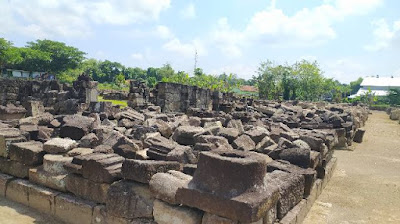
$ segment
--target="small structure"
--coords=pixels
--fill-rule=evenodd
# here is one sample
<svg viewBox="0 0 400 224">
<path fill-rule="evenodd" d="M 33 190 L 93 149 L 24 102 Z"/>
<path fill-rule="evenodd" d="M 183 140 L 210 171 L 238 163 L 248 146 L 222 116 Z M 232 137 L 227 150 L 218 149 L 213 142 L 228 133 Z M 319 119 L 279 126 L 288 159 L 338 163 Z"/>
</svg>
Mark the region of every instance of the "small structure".
<svg viewBox="0 0 400 224">
<path fill-rule="evenodd" d="M 1 72 L 1 76 L 5 77 L 22 78 L 36 78 L 40 77 L 44 74 L 46 74 L 45 72 L 29 71 L 20 70 L 14 69 L 3 69 Z M 54 80 L 49 78 L 48 80 Z"/>
<path fill-rule="evenodd" d="M 367 94 L 371 89 L 371 94 L 377 96 L 384 96 L 388 95 L 390 89 L 396 88 L 400 88 L 400 77 L 381 77 L 378 76 L 374 77 L 368 77 L 364 78 L 357 93 L 350 96 L 349 97 L 349 98 L 353 98 Z"/>
</svg>

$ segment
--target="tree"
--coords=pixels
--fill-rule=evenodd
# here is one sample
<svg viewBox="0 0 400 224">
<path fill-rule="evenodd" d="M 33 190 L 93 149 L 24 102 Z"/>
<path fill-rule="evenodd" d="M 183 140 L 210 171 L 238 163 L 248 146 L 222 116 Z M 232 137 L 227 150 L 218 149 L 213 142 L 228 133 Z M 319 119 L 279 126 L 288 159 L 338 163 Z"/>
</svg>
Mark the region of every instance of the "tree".
<svg viewBox="0 0 400 224">
<path fill-rule="evenodd" d="M 159 67 L 158 71 L 157 78 L 169 77 L 173 76 L 175 73 L 175 71 L 174 71 L 169 63 L 164 64 L 160 69 Z M 160 81 L 159 79 L 158 81 Z"/>
<path fill-rule="evenodd" d="M 35 42 L 27 42 L 27 48 L 44 52 L 50 54 L 50 62 L 47 67 L 46 71 L 57 74 L 61 72 L 70 69 L 76 69 L 85 58 L 84 55 L 87 54 L 74 47 L 68 46 L 64 43 L 55 41 L 47 40 L 38 40 Z"/>
<path fill-rule="evenodd" d="M 51 61 L 51 58 L 49 53 L 31 49 L 29 48 L 19 48 L 17 52 L 19 53 L 19 57 L 23 58 L 18 62 L 14 63 L 14 68 L 15 68 L 28 71 L 46 71 L 46 69 Z"/>
<path fill-rule="evenodd" d="M 13 43 L 3 38 L 0 38 L 0 69 L 3 69 L 8 67 L 12 67 L 17 64 L 22 62 L 23 59 L 22 58 L 20 55 L 19 49 L 18 48 L 13 46 Z"/>
<path fill-rule="evenodd" d="M 400 88 L 395 88 L 397 89 L 390 89 L 389 93 L 387 97 L 390 105 L 400 105 Z"/>
<path fill-rule="evenodd" d="M 357 80 L 350 82 L 351 94 L 356 94 L 360 88 L 360 86 L 363 80 L 364 79 L 360 77 L 360 78 L 357 79 Z"/>
</svg>

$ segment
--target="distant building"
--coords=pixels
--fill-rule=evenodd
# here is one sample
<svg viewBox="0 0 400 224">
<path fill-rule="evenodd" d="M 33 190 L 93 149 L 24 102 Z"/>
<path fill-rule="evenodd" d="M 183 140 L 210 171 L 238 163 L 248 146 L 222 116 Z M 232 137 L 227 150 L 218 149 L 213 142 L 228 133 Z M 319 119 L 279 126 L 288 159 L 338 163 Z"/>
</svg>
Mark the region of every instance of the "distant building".
<svg viewBox="0 0 400 224">
<path fill-rule="evenodd" d="M 245 85 L 241 85 L 239 89 L 242 91 L 247 92 L 253 92 L 257 93 L 258 92 L 258 88 L 254 86 Z"/>
<path fill-rule="evenodd" d="M 364 95 L 370 91 L 371 89 L 371 93 L 376 96 L 384 96 L 388 95 L 390 89 L 396 88 L 400 88 L 400 77 L 382 77 L 377 76 L 377 77 L 365 77 L 360 85 L 360 88 L 356 94 L 349 96 L 349 98 L 355 98 L 355 97 Z"/>
<path fill-rule="evenodd" d="M 36 72 L 20 70 L 12 69 L 3 69 L 0 74 L 0 76 L 4 77 L 13 78 L 27 78 L 40 79 L 38 78 L 49 80 L 53 80 L 55 79 L 54 75 L 51 75 L 44 72 Z"/>
</svg>

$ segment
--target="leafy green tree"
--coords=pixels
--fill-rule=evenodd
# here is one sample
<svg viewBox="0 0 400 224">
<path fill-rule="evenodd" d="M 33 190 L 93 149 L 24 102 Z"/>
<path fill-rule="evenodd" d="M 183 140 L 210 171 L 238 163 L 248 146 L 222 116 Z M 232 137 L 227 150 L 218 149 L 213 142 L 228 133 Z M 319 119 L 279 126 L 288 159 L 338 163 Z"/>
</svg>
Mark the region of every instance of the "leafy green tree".
<svg viewBox="0 0 400 224">
<path fill-rule="evenodd" d="M 49 53 L 40 51 L 41 50 L 34 50 L 30 48 L 20 48 L 16 51 L 19 53 L 19 57 L 23 60 L 19 60 L 19 62 L 14 62 L 14 68 L 15 68 L 27 71 L 46 71 L 50 62 L 51 62 L 51 58 Z"/>
<path fill-rule="evenodd" d="M 50 54 L 50 58 L 51 58 L 50 62 L 47 67 L 46 71 L 57 74 L 63 71 L 70 69 L 74 69 L 78 67 L 80 63 L 84 60 L 85 53 L 74 47 L 69 46 L 62 42 L 53 41 L 49 40 L 38 40 L 34 42 L 28 42 L 26 47 L 35 50 L 43 52 Z"/>
<path fill-rule="evenodd" d="M 387 97 L 390 105 L 400 105 L 400 88 L 396 88 L 394 89 L 390 89 L 389 93 Z"/>
<path fill-rule="evenodd" d="M 0 69 L 4 69 L 5 68 L 10 67 L 10 68 L 17 64 L 22 62 L 22 60 L 23 60 L 21 56 L 18 48 L 13 46 L 13 43 L 3 38 L 0 38 Z"/>
<path fill-rule="evenodd" d="M 360 78 L 357 79 L 357 80 L 350 82 L 351 94 L 356 94 L 360 88 L 360 86 L 363 80 L 364 79 L 360 77 Z"/>
</svg>

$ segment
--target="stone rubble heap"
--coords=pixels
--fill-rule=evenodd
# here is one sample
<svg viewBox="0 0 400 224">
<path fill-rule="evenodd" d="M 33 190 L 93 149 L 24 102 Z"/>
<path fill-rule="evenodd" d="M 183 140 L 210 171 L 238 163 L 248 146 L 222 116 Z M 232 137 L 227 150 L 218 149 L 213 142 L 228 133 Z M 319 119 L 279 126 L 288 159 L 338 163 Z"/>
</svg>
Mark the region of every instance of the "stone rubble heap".
<svg viewBox="0 0 400 224">
<path fill-rule="evenodd" d="M 174 93 L 168 98 L 165 86 L 177 84 L 164 84 L 155 96 L 139 88 L 135 88 L 131 86 L 130 96 L 132 108 L 119 109 L 104 102 L 88 102 L 81 112 L 72 114 L 52 111 L 32 114 L 23 118 L 13 118 L 0 122 L 0 187 L 2 196 L 55 216 L 66 223 L 200 223 L 204 224 L 219 223 L 300 223 L 330 177 L 335 165 L 334 148 L 347 148 L 353 141 L 362 142 L 364 131 L 363 127 L 368 117 L 368 111 L 365 107 L 321 103 L 256 101 L 239 99 L 230 103 L 207 90 L 193 90 L 185 85 L 177 89 L 183 91 L 179 99 L 186 98 L 185 102 L 173 101 Z M 157 98 L 161 105 L 145 103 Z M 39 102 L 35 107 L 48 106 Z M 212 105 L 206 108 L 201 105 Z"/>
</svg>

